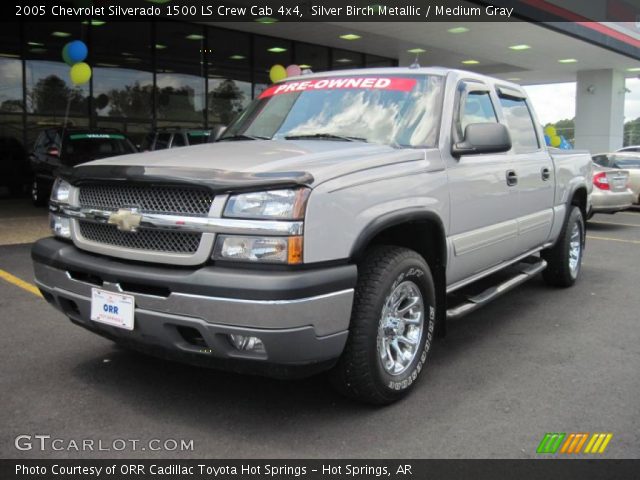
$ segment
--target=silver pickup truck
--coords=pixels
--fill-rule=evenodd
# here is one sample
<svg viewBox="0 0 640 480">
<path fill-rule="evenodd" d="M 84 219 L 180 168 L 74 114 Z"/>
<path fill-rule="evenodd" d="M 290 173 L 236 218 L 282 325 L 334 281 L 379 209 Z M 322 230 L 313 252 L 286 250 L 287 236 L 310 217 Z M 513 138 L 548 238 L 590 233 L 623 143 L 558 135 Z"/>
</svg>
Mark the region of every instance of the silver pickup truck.
<svg viewBox="0 0 640 480">
<path fill-rule="evenodd" d="M 402 397 L 414 386 L 423 368 L 435 336 L 444 334 L 447 320 L 458 318 L 541 272 L 547 283 L 564 288 L 574 284 L 580 272 L 585 238 L 585 219 L 590 209 L 591 159 L 587 152 L 548 153 L 538 120 L 520 86 L 469 72 L 435 68 L 390 68 L 319 73 L 292 78 L 269 87 L 233 122 L 216 143 L 94 161 L 67 170 L 56 182 L 49 205 L 53 237 L 38 241 L 32 251 L 37 283 L 45 299 L 80 326 L 128 347 L 192 363 L 279 377 L 303 376 L 327 370 L 338 389 L 355 399 L 385 405 Z"/>
</svg>

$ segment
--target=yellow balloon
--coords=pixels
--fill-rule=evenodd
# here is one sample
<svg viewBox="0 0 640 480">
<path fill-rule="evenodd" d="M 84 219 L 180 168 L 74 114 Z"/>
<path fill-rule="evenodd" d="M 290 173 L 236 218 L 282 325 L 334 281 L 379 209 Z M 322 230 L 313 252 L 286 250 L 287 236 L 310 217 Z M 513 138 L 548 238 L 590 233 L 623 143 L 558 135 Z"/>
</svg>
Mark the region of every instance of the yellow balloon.
<svg viewBox="0 0 640 480">
<path fill-rule="evenodd" d="M 557 134 L 556 128 L 550 125 L 544 129 L 544 133 L 551 138 L 552 138 L 558 135 Z"/>
<path fill-rule="evenodd" d="M 89 81 L 91 77 L 92 73 L 91 67 L 87 63 L 81 62 L 73 65 L 70 70 L 70 77 L 73 84 L 77 85 L 81 85 Z"/>
<path fill-rule="evenodd" d="M 562 142 L 561 138 L 559 136 L 555 135 L 553 136 L 551 136 L 551 145 L 554 147 L 559 147 Z"/>
<path fill-rule="evenodd" d="M 284 66 L 277 64 L 271 67 L 269 74 L 270 78 L 273 83 L 275 83 L 284 79 L 287 78 L 287 72 Z"/>
</svg>

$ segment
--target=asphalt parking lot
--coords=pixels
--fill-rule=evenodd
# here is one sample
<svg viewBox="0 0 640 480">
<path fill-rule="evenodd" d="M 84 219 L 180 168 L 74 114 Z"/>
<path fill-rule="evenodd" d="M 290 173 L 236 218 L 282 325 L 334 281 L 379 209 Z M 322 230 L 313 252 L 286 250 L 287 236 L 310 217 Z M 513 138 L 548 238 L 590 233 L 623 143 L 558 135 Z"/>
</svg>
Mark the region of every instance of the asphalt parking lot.
<svg viewBox="0 0 640 480">
<path fill-rule="evenodd" d="M 300 458 L 532 458 L 545 432 L 612 432 L 614 437 L 602 457 L 640 459 L 640 212 L 626 212 L 613 215 L 597 215 L 590 224 L 582 277 L 574 289 L 553 290 L 537 278 L 473 314 L 450 324 L 447 338 L 437 341 L 421 382 L 407 399 L 387 408 L 373 408 L 347 401 L 331 390 L 324 376 L 289 382 L 229 374 L 172 363 L 124 351 L 108 341 L 76 327 L 33 293 L 0 278 L 0 307 L 3 330 L 0 339 L 0 426 L 0 458 L 114 458 L 119 457 Z M 14 445 L 15 436 L 43 434 L 58 438 L 103 440 L 110 445 L 114 439 L 193 439 L 193 452 L 112 451 L 17 451 Z M 27 282 L 33 282 L 28 244 L 0 245 L 0 269 Z"/>
</svg>

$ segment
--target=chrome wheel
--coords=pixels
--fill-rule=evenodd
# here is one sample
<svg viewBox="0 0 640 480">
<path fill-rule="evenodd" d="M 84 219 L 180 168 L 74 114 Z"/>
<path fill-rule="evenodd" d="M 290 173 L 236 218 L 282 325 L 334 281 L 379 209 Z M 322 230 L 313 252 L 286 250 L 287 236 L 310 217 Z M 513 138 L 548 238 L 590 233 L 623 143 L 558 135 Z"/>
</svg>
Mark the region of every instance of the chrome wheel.
<svg viewBox="0 0 640 480">
<path fill-rule="evenodd" d="M 580 227 L 577 221 L 573 226 L 571 233 L 569 247 L 569 266 L 570 272 L 573 278 L 576 278 L 579 270 L 582 250 L 582 236 Z"/>
<path fill-rule="evenodd" d="M 383 308 L 379 325 L 377 346 L 380 360 L 385 371 L 391 375 L 399 375 L 406 371 L 412 363 L 418 353 L 418 349 L 422 339 L 424 323 L 424 304 L 422 294 L 418 286 L 410 281 L 404 281 L 398 285 L 388 297 Z"/>
</svg>

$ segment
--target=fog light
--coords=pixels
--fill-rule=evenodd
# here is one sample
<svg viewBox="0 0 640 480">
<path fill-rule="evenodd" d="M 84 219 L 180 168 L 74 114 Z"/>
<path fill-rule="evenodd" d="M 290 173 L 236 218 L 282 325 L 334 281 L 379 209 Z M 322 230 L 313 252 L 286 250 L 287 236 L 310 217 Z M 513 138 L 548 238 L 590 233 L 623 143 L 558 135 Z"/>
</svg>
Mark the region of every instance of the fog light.
<svg viewBox="0 0 640 480">
<path fill-rule="evenodd" d="M 240 335 L 234 334 L 230 334 L 229 337 L 230 341 L 234 348 L 240 351 L 250 351 L 258 353 L 265 353 L 264 345 L 259 337 Z"/>
<path fill-rule="evenodd" d="M 53 214 L 50 214 L 50 227 L 54 235 L 63 238 L 71 239 L 70 224 L 70 219 L 68 218 Z"/>
</svg>

